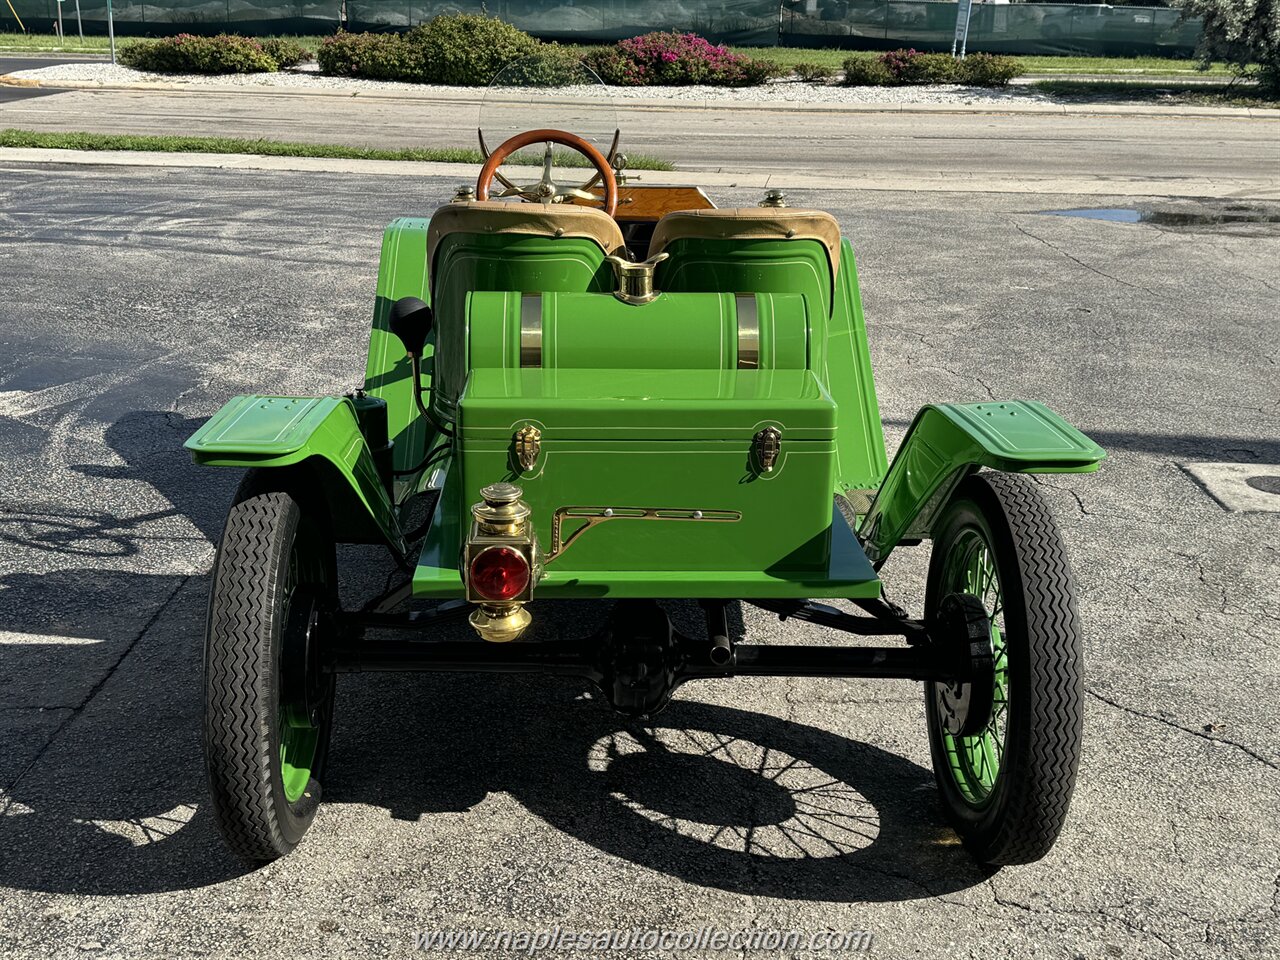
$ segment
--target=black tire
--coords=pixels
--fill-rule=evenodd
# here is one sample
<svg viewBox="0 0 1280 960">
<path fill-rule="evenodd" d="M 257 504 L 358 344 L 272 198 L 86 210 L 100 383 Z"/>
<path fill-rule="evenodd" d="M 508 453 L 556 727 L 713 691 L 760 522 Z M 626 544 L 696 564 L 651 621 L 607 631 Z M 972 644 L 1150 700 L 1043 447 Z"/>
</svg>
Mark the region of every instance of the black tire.
<svg viewBox="0 0 1280 960">
<path fill-rule="evenodd" d="M 968 579 L 967 571 L 984 566 L 964 559 L 982 543 L 988 549 L 1004 609 L 998 610 L 989 592 L 982 602 L 1000 630 L 992 635 L 997 647 L 996 704 L 989 727 L 978 738 L 953 737 L 944 730 L 936 700 L 939 685 L 927 682 L 925 692 L 933 766 L 947 816 L 971 854 L 982 863 L 994 866 L 1030 863 L 1043 857 L 1055 843 L 1068 812 L 1081 751 L 1082 717 L 1082 655 L 1072 577 L 1058 528 L 1036 487 L 1023 476 L 981 472 L 963 480 L 936 527 L 926 593 L 926 615 L 932 617 L 947 593 L 982 593 L 970 587 L 990 577 Z M 999 756 L 989 778 L 991 756 Z"/>
<path fill-rule="evenodd" d="M 306 511 L 290 492 L 270 487 L 269 474 L 249 474 L 243 482 L 227 519 L 214 568 L 208 615 L 204 667 L 205 679 L 204 750 L 214 818 L 232 851 L 251 864 L 266 863 L 292 851 L 314 819 L 321 795 L 320 785 L 332 726 L 333 674 L 320 674 L 314 648 L 324 630 L 300 631 L 299 624 L 337 608 L 334 543 L 315 511 Z M 307 665 L 306 722 L 283 715 L 299 698 L 282 699 L 282 680 L 287 651 L 297 658 L 300 642 Z M 295 760 L 289 765 L 287 786 L 285 757 Z M 287 669 L 301 669 L 295 659 Z"/>
</svg>

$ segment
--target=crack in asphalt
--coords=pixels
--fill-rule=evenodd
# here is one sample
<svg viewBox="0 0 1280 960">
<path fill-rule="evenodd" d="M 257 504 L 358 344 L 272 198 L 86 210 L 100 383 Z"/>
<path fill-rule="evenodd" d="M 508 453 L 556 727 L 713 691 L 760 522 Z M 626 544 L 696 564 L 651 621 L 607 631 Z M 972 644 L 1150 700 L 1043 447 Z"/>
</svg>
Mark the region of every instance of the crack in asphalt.
<svg viewBox="0 0 1280 960">
<path fill-rule="evenodd" d="M 1068 494 L 1074 499 L 1081 516 L 1093 519 L 1104 519 L 1136 524 L 1145 524 L 1167 528 L 1175 521 L 1168 517 L 1141 517 L 1109 512 L 1101 512 L 1089 509 L 1085 504 L 1080 494 L 1073 489 L 1048 482 L 1042 477 L 1032 474 L 1025 474 L 1028 478 L 1038 485 L 1062 493 Z"/>
<path fill-rule="evenodd" d="M 1195 564 L 1199 582 L 1204 586 L 1217 589 L 1220 593 L 1220 603 L 1219 612 L 1223 614 L 1228 613 L 1228 608 L 1230 604 L 1229 595 L 1226 585 L 1220 583 L 1214 584 L 1208 577 L 1202 555 L 1176 552 L 1175 555 L 1188 560 Z"/>
<path fill-rule="evenodd" d="M 62 720 L 33 758 L 28 762 L 13 780 L 0 791 L 0 816 L 4 815 L 15 801 L 14 796 L 19 785 L 69 726 L 97 696 L 144 637 L 168 609 L 179 593 L 195 575 L 187 575 L 182 577 L 174 588 L 128 643 L 120 654 L 90 689 L 80 703 L 69 708 L 72 712 Z"/>
<path fill-rule="evenodd" d="M 1280 764 L 1267 758 L 1248 746 L 1233 740 L 1212 735 L 1205 731 L 1183 726 L 1167 718 L 1130 707 L 1103 695 L 1092 688 L 1086 687 L 1085 692 L 1098 701 L 1136 717 L 1152 720 L 1174 729 L 1211 742 L 1233 747 L 1273 770 L 1280 771 Z"/>
<path fill-rule="evenodd" d="M 1034 915 L 1091 917 L 1119 924 L 1129 931 L 1142 937 L 1152 937 L 1176 954 L 1177 950 L 1174 944 L 1152 928 L 1151 918 L 1149 914 L 1140 921 L 1133 920 L 1102 907 L 1086 909 L 1058 906 L 1047 903 L 1041 908 L 1006 897 L 1001 896 L 992 881 L 989 885 L 994 900 L 996 904 L 1007 909 L 1015 909 Z M 1208 923 L 1202 918 L 1194 918 L 1174 908 L 1172 912 L 1179 913 L 1199 925 Z M 1129 907 L 1134 904 L 1131 898 L 1116 906 Z"/>
<path fill-rule="evenodd" d="M 1152 297 L 1160 297 L 1155 292 L 1144 286 L 1126 281 L 1089 264 L 1085 262 L 1048 240 L 1029 231 L 1010 218 L 1009 222 L 1022 234 L 1047 246 L 1084 269 L 1097 275 L 1129 288 L 1140 290 Z"/>
</svg>

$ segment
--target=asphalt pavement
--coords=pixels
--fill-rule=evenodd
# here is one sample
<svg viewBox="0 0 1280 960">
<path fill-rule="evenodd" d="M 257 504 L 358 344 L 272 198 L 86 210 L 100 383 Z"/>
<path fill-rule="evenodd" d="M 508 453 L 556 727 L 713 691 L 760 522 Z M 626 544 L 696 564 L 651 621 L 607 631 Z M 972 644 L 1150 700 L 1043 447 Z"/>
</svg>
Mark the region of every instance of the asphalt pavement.
<svg viewBox="0 0 1280 960">
<path fill-rule="evenodd" d="M 969 862 L 936 807 L 919 685 L 908 682 L 762 679 L 689 685 L 650 728 L 623 724 L 575 682 L 503 677 L 343 676 L 326 803 L 300 849 L 275 865 L 249 873 L 226 854 L 210 820 L 199 751 L 201 640 L 213 545 L 237 479 L 234 472 L 193 467 L 180 443 L 229 397 L 241 392 L 332 393 L 356 386 L 362 370 L 381 229 L 394 215 L 427 213 L 451 194 L 454 179 L 402 179 L 354 174 L 29 165 L 0 163 L 0 890 L 0 956 L 408 956 L 420 930 L 635 927 L 871 931 L 877 957 L 1274 957 L 1280 934 L 1279 512 L 1230 513 L 1187 472 L 1186 463 L 1229 463 L 1260 477 L 1280 475 L 1276 304 L 1280 233 L 1265 202 L 1095 196 L 797 191 L 792 201 L 832 209 L 857 249 L 878 388 L 893 448 L 917 407 L 928 401 L 1041 398 L 1110 450 L 1100 474 L 1040 478 L 1076 567 L 1087 654 L 1085 752 L 1072 813 L 1058 847 L 1040 864 L 988 874 Z M 928 548 L 899 551 L 884 571 L 889 597 L 919 613 Z M 822 630 L 742 608 L 742 627 L 755 640 L 833 642 Z M 348 550 L 349 599 L 393 573 L 374 551 Z M 534 608 L 549 630 L 577 631 L 604 611 L 594 603 Z M 1051 215 L 1078 206 L 1135 208 L 1156 215 L 1140 223 Z M 722 204 L 754 204 L 760 191 L 715 190 Z"/>
</svg>

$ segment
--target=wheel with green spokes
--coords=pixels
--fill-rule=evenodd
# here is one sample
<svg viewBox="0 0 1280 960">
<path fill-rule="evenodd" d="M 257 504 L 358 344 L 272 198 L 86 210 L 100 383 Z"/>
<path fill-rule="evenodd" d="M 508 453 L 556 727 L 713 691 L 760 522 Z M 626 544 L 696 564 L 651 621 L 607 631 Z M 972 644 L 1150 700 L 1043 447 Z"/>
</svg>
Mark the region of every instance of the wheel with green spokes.
<svg viewBox="0 0 1280 960">
<path fill-rule="evenodd" d="M 1081 650 L 1072 578 L 1058 528 L 1037 490 L 1024 476 L 981 472 L 966 479 L 956 491 L 936 527 L 926 592 L 926 617 L 935 617 L 945 597 L 961 595 L 976 597 L 991 621 L 993 668 L 990 717 L 982 730 L 957 732 L 947 706 L 967 697 L 962 684 L 926 683 L 926 705 L 933 767 L 948 818 L 975 859 L 990 865 L 1028 863 L 1043 857 L 1055 843 L 1067 814 L 1081 751 L 1082 705 Z"/>
<path fill-rule="evenodd" d="M 227 518 L 214 569 L 206 636 L 204 740 L 207 772 L 215 821 L 234 853 L 254 865 L 273 860 L 293 850 L 315 817 L 331 727 L 335 678 L 322 669 L 331 621 L 337 608 L 334 546 L 315 511 L 307 511 L 289 491 L 270 488 L 268 475 L 249 474 Z"/>
</svg>

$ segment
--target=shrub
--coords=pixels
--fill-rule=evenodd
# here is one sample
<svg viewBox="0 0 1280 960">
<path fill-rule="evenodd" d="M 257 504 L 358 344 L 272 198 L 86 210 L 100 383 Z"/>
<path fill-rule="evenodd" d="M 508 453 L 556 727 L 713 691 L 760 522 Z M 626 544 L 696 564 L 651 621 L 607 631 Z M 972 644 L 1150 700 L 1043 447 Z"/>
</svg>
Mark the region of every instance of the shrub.
<svg viewBox="0 0 1280 960">
<path fill-rule="evenodd" d="M 421 52 L 425 82 L 458 86 L 480 86 L 489 84 L 502 67 L 513 61 L 536 53 L 540 46 L 539 41 L 515 27 L 498 19 L 481 15 L 456 14 L 439 16 L 407 32 L 404 40 Z"/>
<path fill-rule="evenodd" d="M 125 65 L 136 69 L 160 73 L 232 74 L 237 73 L 274 72 L 278 69 L 276 62 L 257 41 L 236 35 L 224 34 L 210 37 L 180 34 L 175 36 L 157 40 L 132 42 L 122 48 L 119 59 Z"/>
<path fill-rule="evenodd" d="M 844 63 L 845 85 L 858 86 L 871 86 L 954 83 L 981 86 L 1005 86 L 1013 78 L 1025 72 L 1023 66 L 1014 58 L 984 53 L 974 53 L 963 59 L 957 59 L 947 54 L 920 53 L 914 50 L 897 50 L 872 58 L 849 57 Z"/>
<path fill-rule="evenodd" d="M 503 68 L 501 75 L 504 84 L 523 86 L 559 86 L 585 82 L 590 77 L 582 67 L 582 61 L 576 50 L 548 42 L 539 46 L 530 54 L 512 62 Z"/>
<path fill-rule="evenodd" d="M 882 55 L 881 59 L 898 85 L 943 84 L 955 82 L 958 59 L 949 54 L 923 53 L 911 49 L 891 51 Z"/>
<path fill-rule="evenodd" d="M 986 53 L 973 53 L 959 61 L 956 66 L 955 83 L 977 86 L 1005 86 L 1014 78 L 1024 73 L 1025 69 L 1019 61 L 1012 57 Z"/>
<path fill-rule="evenodd" d="M 381 80 L 399 80 L 413 82 L 426 82 L 421 51 L 407 43 L 403 35 L 391 33 L 385 34 L 362 33 L 354 34 L 341 32 L 325 39 L 319 48 L 317 59 L 321 72 L 327 75 L 354 77 Z"/>
<path fill-rule="evenodd" d="M 279 70 L 297 66 L 312 59 L 312 54 L 304 47 L 295 41 L 283 38 L 265 38 L 258 41 L 264 52 L 275 61 Z"/>
<path fill-rule="evenodd" d="M 880 57 L 871 58 L 867 57 L 850 57 L 843 62 L 844 77 L 843 84 L 850 86 L 885 86 L 894 84 L 894 78 Z"/>
<path fill-rule="evenodd" d="M 834 71 L 830 67 L 815 63 L 802 62 L 794 64 L 793 71 L 797 78 L 803 82 L 812 83 L 820 83 L 829 80 L 833 75 Z"/>
<path fill-rule="evenodd" d="M 495 18 L 480 15 L 456 14 L 438 16 L 404 34 L 340 33 L 323 41 L 317 58 L 323 74 L 459 86 L 487 86 L 505 65 L 530 56 L 530 76 L 548 85 L 565 72 L 571 52 L 555 45 L 544 45 L 518 29 Z"/>
<path fill-rule="evenodd" d="M 622 86 L 681 86 L 685 85 L 750 86 L 761 84 L 780 72 L 778 66 L 770 61 L 733 53 L 692 33 L 656 32 L 622 41 L 611 47 L 588 54 L 586 61 L 607 84 Z"/>
</svg>

